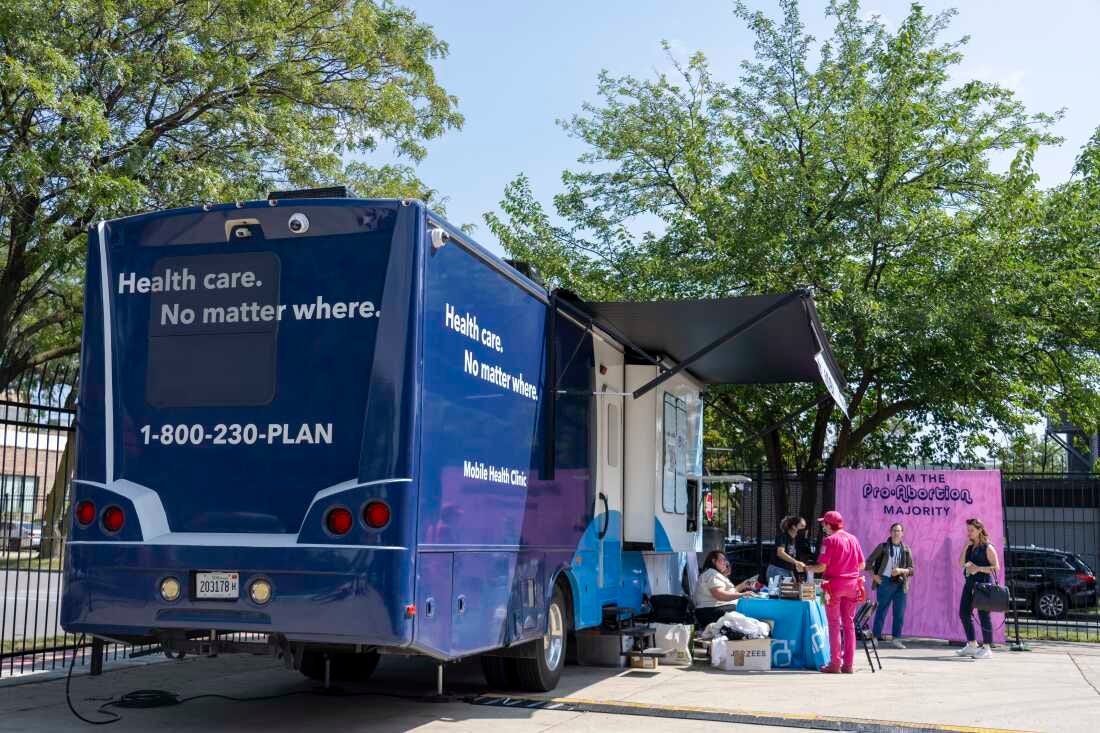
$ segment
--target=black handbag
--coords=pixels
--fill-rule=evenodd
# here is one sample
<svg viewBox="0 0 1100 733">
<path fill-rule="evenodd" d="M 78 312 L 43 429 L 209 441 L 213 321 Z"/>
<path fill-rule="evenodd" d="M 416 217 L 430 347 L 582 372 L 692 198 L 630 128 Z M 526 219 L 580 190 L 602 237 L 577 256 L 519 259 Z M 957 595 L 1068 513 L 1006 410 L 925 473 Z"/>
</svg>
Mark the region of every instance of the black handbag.
<svg viewBox="0 0 1100 733">
<path fill-rule="evenodd" d="M 973 585 L 973 607 L 977 610 L 991 612 L 1008 612 L 1010 605 L 1010 596 L 1008 588 L 996 582 L 980 582 Z M 996 575 L 993 580 L 997 580 Z"/>
</svg>

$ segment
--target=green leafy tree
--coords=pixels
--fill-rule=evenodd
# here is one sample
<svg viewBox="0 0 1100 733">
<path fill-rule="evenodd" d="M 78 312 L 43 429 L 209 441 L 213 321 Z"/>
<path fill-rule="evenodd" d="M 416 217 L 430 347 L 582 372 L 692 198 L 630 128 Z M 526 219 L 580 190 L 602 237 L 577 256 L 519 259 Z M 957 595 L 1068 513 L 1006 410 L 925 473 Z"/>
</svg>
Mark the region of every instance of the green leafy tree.
<svg viewBox="0 0 1100 733">
<path fill-rule="evenodd" d="M 711 297 L 812 288 L 849 386 L 851 420 L 825 403 L 791 426 L 768 435 L 748 458 L 764 456 L 773 471 L 796 471 L 802 480 L 801 513 L 812 515 L 817 473 L 841 466 L 920 458 L 945 460 L 965 449 L 968 436 L 997 428 L 1011 433 L 1058 404 L 1071 415 L 1098 415 L 1096 236 L 1086 243 L 1061 220 L 1061 211 L 1087 195 L 1074 186 L 1060 205 L 1038 191 L 1030 160 L 1039 146 L 1057 141 L 1048 131 L 1053 116 L 1028 113 L 1011 91 L 993 83 L 951 81 L 966 41 L 942 41 L 952 14 L 929 15 L 916 4 L 894 32 L 875 19 L 864 20 L 854 0 L 829 5 L 834 31 L 821 45 L 805 33 L 795 0 L 784 0 L 780 20 L 737 6 L 736 15 L 755 32 L 755 51 L 735 81 L 718 80 L 700 53 L 653 79 L 599 76 L 600 101 L 560 124 L 588 146 L 579 169 L 563 172 L 564 191 L 554 199 L 556 217 L 543 210 L 524 176 L 507 186 L 499 214 L 486 214 L 488 224 L 512 256 L 533 261 L 550 280 L 591 298 Z M 733 387 L 716 391 L 711 419 L 730 446 L 814 397 L 814 387 Z M 1079 227 L 1096 220 L 1081 210 Z M 990 161 L 1011 161 L 1003 172 Z"/>
<path fill-rule="evenodd" d="M 424 142 L 462 123 L 454 99 L 436 81 L 432 63 L 446 55 L 448 46 L 411 11 L 384 0 L 104 0 L 4 0 L 0 10 L 0 386 L 43 362 L 75 353 L 78 349 L 82 253 L 86 228 L 96 220 L 152 209 L 264 196 L 271 188 L 352 182 L 356 193 L 437 197 L 405 166 L 343 166 L 342 159 L 389 145 L 414 163 L 425 154 Z"/>
</svg>

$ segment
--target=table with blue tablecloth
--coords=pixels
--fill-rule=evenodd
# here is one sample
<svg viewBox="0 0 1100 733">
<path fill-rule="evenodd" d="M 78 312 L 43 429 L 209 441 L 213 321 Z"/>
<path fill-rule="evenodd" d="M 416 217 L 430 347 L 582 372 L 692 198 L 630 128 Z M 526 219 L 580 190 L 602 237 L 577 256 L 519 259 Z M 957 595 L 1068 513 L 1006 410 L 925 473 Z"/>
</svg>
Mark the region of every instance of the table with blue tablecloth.
<svg viewBox="0 0 1100 733">
<path fill-rule="evenodd" d="M 738 601 L 736 610 L 746 616 L 761 620 L 769 620 L 775 622 L 772 634 L 772 668 L 792 668 L 819 669 L 830 662 L 828 623 L 824 607 L 819 601 L 788 600 L 753 598 L 743 598 Z"/>
</svg>

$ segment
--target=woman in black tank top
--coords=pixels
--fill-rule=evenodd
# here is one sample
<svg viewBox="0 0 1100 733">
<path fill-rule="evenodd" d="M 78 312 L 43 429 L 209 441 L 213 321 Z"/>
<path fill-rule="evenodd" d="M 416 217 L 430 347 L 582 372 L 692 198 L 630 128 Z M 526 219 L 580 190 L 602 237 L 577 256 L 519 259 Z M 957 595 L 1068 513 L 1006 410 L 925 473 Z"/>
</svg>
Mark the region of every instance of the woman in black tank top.
<svg viewBox="0 0 1100 733">
<path fill-rule="evenodd" d="M 960 600 L 959 614 L 967 639 L 967 645 L 955 653 L 961 656 L 969 656 L 980 659 L 986 659 L 992 656 L 990 648 L 993 638 L 991 614 L 987 611 L 978 610 L 978 614 L 982 632 L 983 646 L 977 647 L 973 619 L 973 600 L 974 588 L 977 583 L 992 582 L 992 576 L 999 571 L 999 561 L 996 551 L 990 543 L 985 527 L 978 518 L 967 519 L 967 532 L 968 540 L 960 556 L 959 562 L 963 569 L 965 579 L 965 583 Z"/>
</svg>

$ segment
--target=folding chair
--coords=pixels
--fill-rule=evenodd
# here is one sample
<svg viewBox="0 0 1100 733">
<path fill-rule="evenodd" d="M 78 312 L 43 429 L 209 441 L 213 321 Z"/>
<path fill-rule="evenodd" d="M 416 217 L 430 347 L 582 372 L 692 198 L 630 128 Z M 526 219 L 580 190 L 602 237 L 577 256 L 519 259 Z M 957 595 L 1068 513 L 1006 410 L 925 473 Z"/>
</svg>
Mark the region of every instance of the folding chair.
<svg viewBox="0 0 1100 733">
<path fill-rule="evenodd" d="M 877 601 L 866 601 L 859 608 L 854 618 L 854 624 L 857 636 L 861 639 L 870 666 L 873 673 L 875 672 L 875 662 L 878 661 L 878 670 L 882 669 L 881 661 L 878 654 L 877 647 L 870 625 L 870 621 L 873 617 L 877 607 Z M 872 661 L 871 654 L 873 649 L 875 661 Z"/>
</svg>

